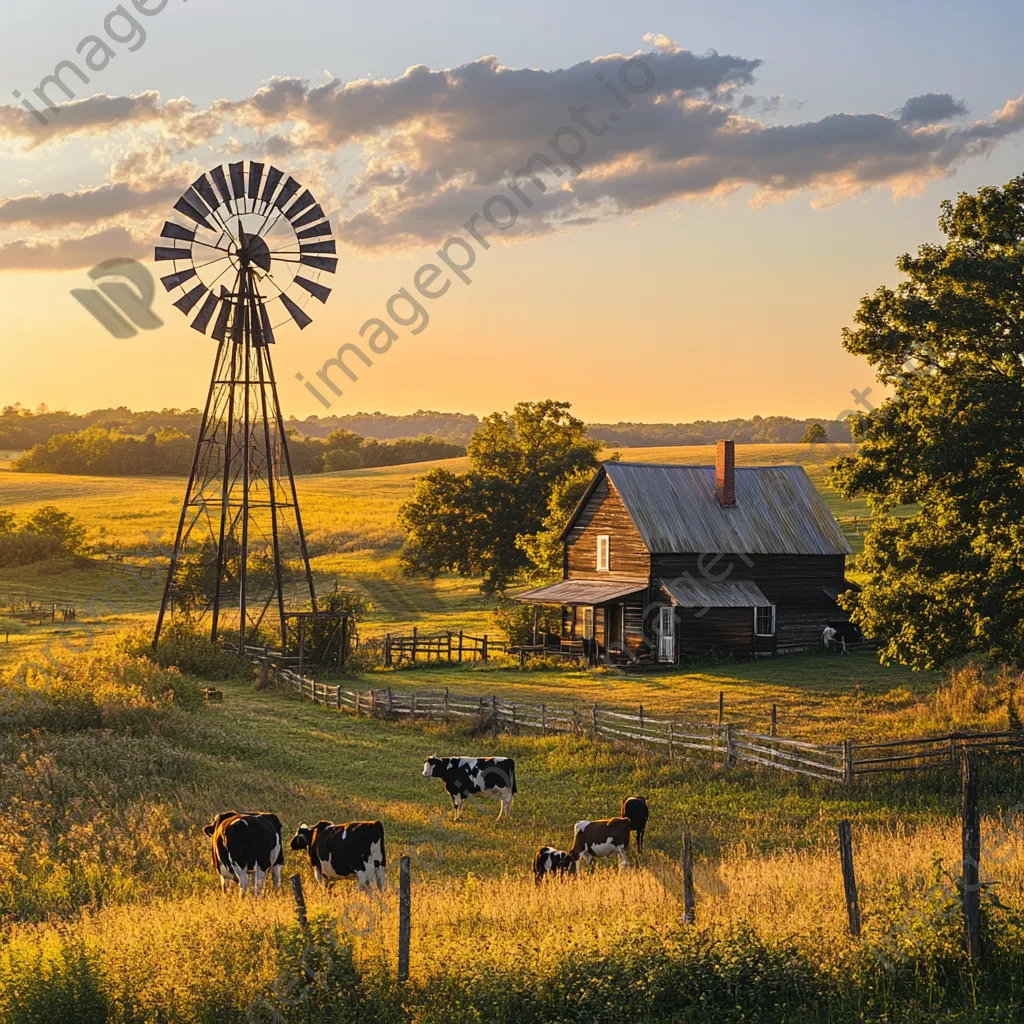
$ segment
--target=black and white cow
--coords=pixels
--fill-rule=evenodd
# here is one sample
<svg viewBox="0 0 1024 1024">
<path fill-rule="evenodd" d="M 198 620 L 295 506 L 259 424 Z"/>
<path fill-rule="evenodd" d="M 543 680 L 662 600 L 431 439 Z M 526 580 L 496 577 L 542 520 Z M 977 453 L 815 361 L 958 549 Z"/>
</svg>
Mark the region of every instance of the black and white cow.
<svg viewBox="0 0 1024 1024">
<path fill-rule="evenodd" d="M 646 826 L 649 818 L 649 809 L 645 798 L 641 796 L 627 797 L 622 804 L 619 816 L 630 819 L 632 831 L 636 833 L 636 843 L 638 852 L 643 852 L 643 843 Z"/>
<path fill-rule="evenodd" d="M 317 881 L 325 887 L 328 881 L 355 877 L 358 887 L 369 893 L 372 881 L 376 882 L 378 892 L 384 889 L 386 858 L 383 824 L 379 821 L 368 821 L 337 824 L 322 820 L 311 827 L 304 824 L 299 826 L 290 844 L 292 850 L 306 849 Z"/>
<path fill-rule="evenodd" d="M 202 831 L 212 838 L 212 862 L 221 879 L 222 891 L 226 892 L 229 883 L 234 882 L 240 886 L 240 894 L 244 899 L 249 885 L 249 872 L 253 871 L 255 895 L 261 895 L 266 874 L 271 871 L 274 888 L 280 887 L 281 869 L 284 863 L 282 836 L 282 823 L 276 815 L 269 813 L 243 813 L 228 811 L 217 815 Z"/>
<path fill-rule="evenodd" d="M 620 859 L 620 869 L 628 867 L 628 859 L 626 855 L 630 839 L 631 823 L 628 818 L 618 817 L 610 819 L 591 821 L 582 820 L 575 824 L 573 842 L 569 852 L 574 861 L 576 873 L 580 874 L 579 861 L 583 860 L 588 866 L 594 858 L 617 853 Z"/>
<path fill-rule="evenodd" d="M 568 851 L 561 851 L 549 846 L 539 847 L 536 852 L 534 860 L 534 870 L 535 882 L 539 884 L 546 876 L 564 875 L 572 871 L 574 866 L 573 856 Z"/>
<path fill-rule="evenodd" d="M 430 756 L 426 759 L 422 773 L 424 777 L 442 779 L 454 807 L 456 820 L 460 820 L 463 801 L 478 793 L 496 795 L 502 800 L 497 819 L 511 816 L 513 798 L 517 791 L 514 759 L 506 757 L 487 757 L 483 758 Z"/>
</svg>

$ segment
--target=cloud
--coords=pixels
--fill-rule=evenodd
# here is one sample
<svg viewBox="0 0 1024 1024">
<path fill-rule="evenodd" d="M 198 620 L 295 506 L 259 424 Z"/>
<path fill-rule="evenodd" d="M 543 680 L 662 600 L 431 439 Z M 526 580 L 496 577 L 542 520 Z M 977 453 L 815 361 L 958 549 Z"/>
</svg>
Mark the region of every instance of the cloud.
<svg viewBox="0 0 1024 1024">
<path fill-rule="evenodd" d="M 967 106 L 962 100 L 958 100 L 948 93 L 929 93 L 909 98 L 899 112 L 899 118 L 902 123 L 921 125 L 935 124 L 967 114 Z"/>
<path fill-rule="evenodd" d="M 147 241 L 137 241 L 126 228 L 115 227 L 83 236 L 36 241 L 17 240 L 0 245 L 0 271 L 52 271 L 91 268 L 106 260 L 114 258 L 142 258 L 151 252 L 151 244 Z"/>
</svg>

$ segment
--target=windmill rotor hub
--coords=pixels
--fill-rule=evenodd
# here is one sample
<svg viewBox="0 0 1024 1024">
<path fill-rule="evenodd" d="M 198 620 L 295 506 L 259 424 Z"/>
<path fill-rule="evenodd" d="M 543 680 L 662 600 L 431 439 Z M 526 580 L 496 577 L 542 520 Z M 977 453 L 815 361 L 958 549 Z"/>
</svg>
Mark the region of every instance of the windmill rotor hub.
<svg viewBox="0 0 1024 1024">
<path fill-rule="evenodd" d="M 237 257 L 239 264 L 242 268 L 247 268 L 252 265 L 266 273 L 271 270 L 271 251 L 266 241 L 261 236 L 247 236 L 237 247 Z"/>
</svg>

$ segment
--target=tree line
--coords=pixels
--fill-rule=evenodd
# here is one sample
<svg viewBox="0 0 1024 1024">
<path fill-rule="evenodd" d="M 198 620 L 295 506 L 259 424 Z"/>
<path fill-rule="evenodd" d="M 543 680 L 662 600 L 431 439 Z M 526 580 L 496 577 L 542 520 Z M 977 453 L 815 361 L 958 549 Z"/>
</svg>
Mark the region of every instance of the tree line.
<svg viewBox="0 0 1024 1024">
<path fill-rule="evenodd" d="M 39 508 L 22 523 L 18 522 L 16 516 L 10 511 L 0 508 L 0 568 L 24 565 L 57 558 L 74 556 L 82 553 L 86 531 L 73 517 L 54 506 L 47 505 Z"/>
</svg>

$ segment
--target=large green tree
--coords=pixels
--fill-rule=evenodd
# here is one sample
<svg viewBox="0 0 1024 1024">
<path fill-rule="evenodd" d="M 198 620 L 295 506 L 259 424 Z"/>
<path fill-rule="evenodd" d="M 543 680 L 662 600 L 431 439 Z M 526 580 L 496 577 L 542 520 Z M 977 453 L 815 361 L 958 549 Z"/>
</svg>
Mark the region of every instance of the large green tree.
<svg viewBox="0 0 1024 1024">
<path fill-rule="evenodd" d="M 569 402 L 548 401 L 519 403 L 511 413 L 494 413 L 484 420 L 469 444 L 470 470 L 462 475 L 440 467 L 428 472 L 418 479 L 414 498 L 400 509 L 400 520 L 408 531 L 401 558 L 405 570 L 434 576 L 443 571 L 482 577 L 485 591 L 502 591 L 529 562 L 526 552 L 516 545 L 517 536 L 536 533 L 542 528 L 552 490 L 559 480 L 584 470 L 595 470 L 601 443 L 587 438 L 585 424 L 571 415 Z"/>
<path fill-rule="evenodd" d="M 848 599 L 855 619 L 868 633 L 884 638 L 881 657 L 929 669 L 970 653 L 1019 664 L 1024 660 L 1024 176 L 1020 176 L 1002 188 L 988 187 L 943 203 L 939 223 L 945 242 L 921 245 L 916 256 L 903 255 L 896 264 L 904 279 L 894 288 L 883 287 L 861 301 L 855 328 L 844 331 L 844 347 L 867 358 L 893 396 L 854 424 L 861 444 L 857 455 L 838 460 L 833 478 L 846 495 L 865 494 L 876 514 L 859 565 L 870 577 L 862 592 Z M 907 504 L 919 507 L 913 516 L 887 514 Z"/>
</svg>

